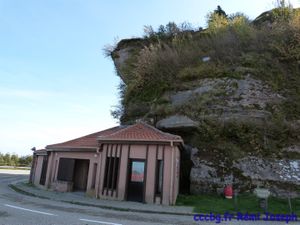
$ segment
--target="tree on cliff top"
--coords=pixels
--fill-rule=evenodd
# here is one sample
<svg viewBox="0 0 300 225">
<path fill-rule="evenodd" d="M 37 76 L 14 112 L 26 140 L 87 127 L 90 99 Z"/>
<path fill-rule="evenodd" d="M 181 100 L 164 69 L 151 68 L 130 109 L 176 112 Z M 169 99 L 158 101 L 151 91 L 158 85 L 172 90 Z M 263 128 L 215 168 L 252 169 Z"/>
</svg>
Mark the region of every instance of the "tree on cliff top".
<svg viewBox="0 0 300 225">
<path fill-rule="evenodd" d="M 214 13 L 220 15 L 218 16 L 222 16 L 227 17 L 227 15 L 223 9 L 222 10 L 221 6 L 218 5 L 216 10 L 214 10 Z"/>
<path fill-rule="evenodd" d="M 219 6 L 217 6 L 217 9 L 207 15 L 207 23 L 208 27 L 212 30 L 217 30 L 228 25 L 228 20 L 227 15 L 223 9 Z"/>
</svg>

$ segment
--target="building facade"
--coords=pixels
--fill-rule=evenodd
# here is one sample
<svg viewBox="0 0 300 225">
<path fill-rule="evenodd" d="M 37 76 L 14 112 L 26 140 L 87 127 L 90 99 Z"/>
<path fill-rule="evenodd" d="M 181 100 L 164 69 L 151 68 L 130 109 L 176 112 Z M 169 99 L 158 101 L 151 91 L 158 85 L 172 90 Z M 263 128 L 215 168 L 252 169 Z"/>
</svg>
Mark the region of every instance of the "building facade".
<svg viewBox="0 0 300 225">
<path fill-rule="evenodd" d="M 180 154 L 183 144 L 181 137 L 163 132 L 151 126 L 144 123 L 138 123 L 133 125 L 116 127 L 69 141 L 52 145 L 48 145 L 45 149 L 35 151 L 30 180 L 34 184 L 43 188 L 64 192 L 71 191 L 84 191 L 89 195 L 97 198 L 104 199 L 124 200 L 169 205 L 175 204 L 179 189 Z"/>
</svg>

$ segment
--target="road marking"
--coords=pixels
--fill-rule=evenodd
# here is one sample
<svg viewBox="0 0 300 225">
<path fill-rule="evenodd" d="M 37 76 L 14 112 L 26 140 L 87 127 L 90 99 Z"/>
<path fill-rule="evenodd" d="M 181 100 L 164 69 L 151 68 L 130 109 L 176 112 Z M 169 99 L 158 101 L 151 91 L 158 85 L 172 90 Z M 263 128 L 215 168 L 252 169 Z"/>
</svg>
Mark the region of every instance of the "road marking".
<svg viewBox="0 0 300 225">
<path fill-rule="evenodd" d="M 21 210 L 32 212 L 46 215 L 55 216 L 57 215 L 54 214 L 45 212 L 34 210 L 24 208 L 16 206 L 5 204 L 3 205 L 5 206 Z"/>
<path fill-rule="evenodd" d="M 107 222 L 103 221 L 99 221 L 86 219 L 79 219 L 79 220 L 87 222 L 99 223 L 100 224 L 115 225 L 122 225 L 122 224 Z"/>
</svg>

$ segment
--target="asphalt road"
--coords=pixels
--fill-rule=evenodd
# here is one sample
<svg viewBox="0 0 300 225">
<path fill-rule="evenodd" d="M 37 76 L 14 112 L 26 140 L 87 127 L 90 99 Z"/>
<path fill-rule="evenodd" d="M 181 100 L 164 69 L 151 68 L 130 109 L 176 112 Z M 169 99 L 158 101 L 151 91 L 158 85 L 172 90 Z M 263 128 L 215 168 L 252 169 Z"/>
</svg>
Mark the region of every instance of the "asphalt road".
<svg viewBox="0 0 300 225">
<path fill-rule="evenodd" d="M 60 224 L 85 224 L 120 225 L 172 225 L 183 225 L 204 224 L 202 225 L 216 224 L 216 222 L 208 222 L 204 221 L 194 222 L 193 216 L 183 216 L 163 215 L 142 213 L 124 212 L 111 210 L 107 210 L 91 207 L 81 206 L 37 198 L 24 195 L 11 190 L 7 185 L 13 182 L 28 179 L 28 171 L 16 171 L 0 170 L 0 225 L 34 225 L 43 224 L 47 225 Z M 251 225 L 274 224 L 287 224 L 283 222 L 276 222 L 252 221 L 248 222 L 244 221 L 234 221 L 228 222 L 221 222 L 221 224 L 227 225 L 231 224 L 236 225 Z M 289 223 L 290 224 L 300 224 L 299 222 Z"/>
</svg>

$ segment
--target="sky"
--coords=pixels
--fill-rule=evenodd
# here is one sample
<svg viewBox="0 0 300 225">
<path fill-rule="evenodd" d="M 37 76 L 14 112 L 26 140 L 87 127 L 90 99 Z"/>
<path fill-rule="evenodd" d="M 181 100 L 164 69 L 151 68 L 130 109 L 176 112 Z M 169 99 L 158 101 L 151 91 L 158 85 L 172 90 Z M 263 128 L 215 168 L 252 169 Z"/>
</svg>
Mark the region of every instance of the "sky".
<svg viewBox="0 0 300 225">
<path fill-rule="evenodd" d="M 170 20 L 177 23 L 188 22 L 197 27 L 205 27 L 205 19 L 208 12 L 212 11 L 219 5 L 228 13 L 243 12 L 252 19 L 264 11 L 271 9 L 275 5 L 273 0 L 257 0 L 247 1 L 225 0 L 153 0 L 149 1 L 133 0 L 42 0 L 0 0 L 0 153 L 15 153 L 21 155 L 31 154 L 31 147 L 43 148 L 47 145 L 65 141 L 107 128 L 118 125 L 118 121 L 112 118 L 110 112 L 118 103 L 118 85 L 120 81 L 115 72 L 113 62 L 103 54 L 103 48 L 108 44 L 114 44 L 115 40 L 142 36 L 144 25 L 152 25 L 155 29 L 161 24 L 167 24 Z M 300 7 L 300 0 L 291 1 L 294 7 Z"/>
</svg>

